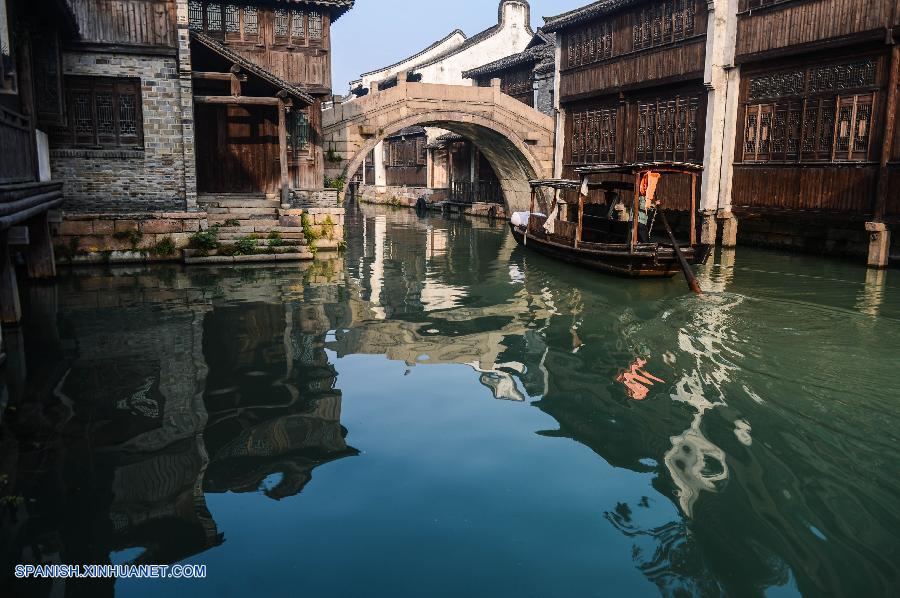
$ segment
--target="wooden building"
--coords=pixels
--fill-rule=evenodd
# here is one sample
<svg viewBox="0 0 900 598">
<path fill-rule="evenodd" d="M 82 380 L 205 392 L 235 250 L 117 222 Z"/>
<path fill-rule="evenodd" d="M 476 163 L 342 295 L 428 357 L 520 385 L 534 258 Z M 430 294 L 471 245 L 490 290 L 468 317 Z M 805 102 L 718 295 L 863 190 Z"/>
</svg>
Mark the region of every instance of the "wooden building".
<svg viewBox="0 0 900 598">
<path fill-rule="evenodd" d="M 387 186 L 401 186 L 424 187 L 427 183 L 427 133 L 423 127 L 414 126 L 401 130 L 396 134 L 386 138 L 382 145 L 386 182 Z"/>
<path fill-rule="evenodd" d="M 48 1 L 40 5 L 22 0 L 0 0 L 0 323 L 17 324 L 22 315 L 15 263 L 15 254 L 22 256 L 28 278 L 53 278 L 56 272 L 50 228 L 51 212 L 63 203 L 62 183 L 50 178 L 47 130 L 63 113 L 63 100 L 59 56 L 60 46 L 77 33 L 76 22 L 70 7 L 61 0 Z M 6 359 L 0 347 L 0 363 Z"/>
<path fill-rule="evenodd" d="M 835 253 L 864 253 L 870 240 L 870 264 L 886 265 L 889 246 L 887 226 L 900 216 L 897 167 L 900 156 L 894 119 L 897 106 L 897 47 L 898 5 L 894 0 L 872 0 L 863 4 L 850 0 L 603 0 L 547 20 L 544 30 L 558 33 L 558 107 L 562 116 L 558 134 L 557 173 L 567 177 L 581 164 L 673 160 L 704 164 L 702 188 L 705 240 L 715 240 L 721 222 L 723 245 L 735 244 L 738 217 L 745 221 L 742 238 L 755 243 Z M 675 208 L 684 209 L 690 189 L 661 190 Z"/>
<path fill-rule="evenodd" d="M 324 158 L 320 141 L 322 99 L 331 94 L 331 23 L 353 5 L 352 0 L 287 0 L 280 2 L 246 0 L 238 4 L 204 0 L 192 0 L 188 3 L 194 88 L 197 160 L 197 188 L 200 193 L 210 192 L 273 193 L 281 189 L 318 189 L 324 184 Z"/>
</svg>

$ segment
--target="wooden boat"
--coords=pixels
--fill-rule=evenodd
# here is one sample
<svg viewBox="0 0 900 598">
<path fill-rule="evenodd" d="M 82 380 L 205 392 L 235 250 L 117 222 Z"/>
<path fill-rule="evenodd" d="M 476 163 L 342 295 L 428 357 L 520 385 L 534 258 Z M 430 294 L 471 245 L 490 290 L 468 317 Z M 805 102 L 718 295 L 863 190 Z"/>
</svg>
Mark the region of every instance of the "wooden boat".
<svg viewBox="0 0 900 598">
<path fill-rule="evenodd" d="M 531 203 L 526 225 L 509 222 L 513 236 L 520 245 L 566 262 L 600 271 L 628 277 L 672 277 L 683 270 L 677 255 L 679 249 L 687 264 L 696 265 L 705 263 L 709 256 L 711 247 L 697 242 L 697 183 L 702 167 L 694 164 L 656 162 L 624 165 L 600 165 L 575 168 L 580 180 L 559 179 L 531 181 Z M 668 242 L 639 242 L 638 218 L 633 218 L 627 222 L 619 222 L 603 216 L 585 214 L 586 206 L 607 207 L 591 198 L 590 190 L 604 190 L 605 196 L 627 192 L 632 214 L 637 214 L 640 198 L 640 183 L 644 176 L 657 172 L 661 177 L 684 176 L 690 177 L 690 239 L 676 248 L 674 236 Z M 558 211 L 549 232 L 545 228 L 548 218 L 545 214 L 535 214 L 536 195 L 542 189 L 551 189 L 556 196 L 572 190 L 578 191 L 578 211 L 573 221 L 562 211 Z M 664 209 L 671 203 L 662 198 L 659 210 Z M 591 181 L 589 177 L 599 177 L 601 181 Z"/>
</svg>

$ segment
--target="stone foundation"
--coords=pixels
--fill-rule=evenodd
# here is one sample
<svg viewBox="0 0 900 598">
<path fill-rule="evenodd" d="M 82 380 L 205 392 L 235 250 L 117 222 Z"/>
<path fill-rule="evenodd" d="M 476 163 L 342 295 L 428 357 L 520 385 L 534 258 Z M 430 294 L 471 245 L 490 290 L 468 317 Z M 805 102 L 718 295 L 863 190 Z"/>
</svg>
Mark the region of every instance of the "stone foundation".
<svg viewBox="0 0 900 598">
<path fill-rule="evenodd" d="M 73 263 L 156 261 L 181 260 L 180 250 L 188 246 L 191 235 L 208 227 L 207 214 L 203 212 L 155 212 L 151 213 L 93 214 L 66 214 L 54 228 L 54 242 L 57 262 L 62 264 Z M 160 255 L 157 250 L 158 244 L 167 239 L 171 239 L 177 251 L 171 255 Z"/>
<path fill-rule="evenodd" d="M 791 220 L 786 218 L 772 217 L 745 218 L 741 218 L 737 238 L 737 245 L 750 245 L 806 253 L 866 259 L 869 252 L 870 239 L 864 222 L 854 222 L 814 223 L 807 220 Z"/>
<path fill-rule="evenodd" d="M 339 200 L 339 190 L 335 189 L 298 189 L 293 191 L 290 203 L 291 208 L 297 209 L 308 208 L 335 208 L 340 207 Z"/>
<path fill-rule="evenodd" d="M 392 206 L 414 208 L 420 197 L 425 197 L 430 209 L 434 210 L 441 209 L 437 204 L 447 200 L 449 192 L 447 189 L 433 189 L 422 187 L 392 186 L 378 186 L 366 185 L 360 187 L 360 200 L 367 203 Z M 490 211 L 494 209 L 494 217 L 505 219 L 509 217 L 503 205 L 483 202 L 475 202 L 469 207 L 463 209 L 463 214 L 484 217 L 489 217 Z"/>
</svg>

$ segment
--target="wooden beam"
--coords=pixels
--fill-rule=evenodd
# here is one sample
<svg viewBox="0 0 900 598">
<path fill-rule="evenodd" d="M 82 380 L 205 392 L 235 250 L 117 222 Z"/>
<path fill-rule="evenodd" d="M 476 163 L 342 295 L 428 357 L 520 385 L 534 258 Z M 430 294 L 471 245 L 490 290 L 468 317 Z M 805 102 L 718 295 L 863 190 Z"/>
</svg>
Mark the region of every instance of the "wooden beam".
<svg viewBox="0 0 900 598">
<path fill-rule="evenodd" d="M 218 72 L 192 71 L 192 78 L 196 79 L 220 81 L 230 81 L 233 77 L 237 77 L 241 81 L 246 81 L 247 79 L 246 75 L 240 75 L 229 72 L 226 73 Z"/>
<path fill-rule="evenodd" d="M 237 97 L 241 96 L 241 81 L 238 75 L 231 73 L 229 75 L 231 91 L 232 96 Z"/>
<path fill-rule="evenodd" d="M 696 235 L 696 223 L 697 207 L 696 203 L 697 199 L 697 184 L 698 182 L 696 174 L 691 174 L 691 198 L 690 239 L 690 243 L 691 247 L 695 247 L 697 242 Z M 648 211 L 649 209 L 649 203 L 648 205 Z"/>
<path fill-rule="evenodd" d="M 282 201 L 286 200 L 286 196 L 289 184 L 289 175 L 287 159 L 287 146 L 286 123 L 286 118 L 284 102 L 278 99 L 278 129 L 279 151 L 280 171 L 282 195 Z"/>
<path fill-rule="evenodd" d="M 898 91 L 898 85 L 900 85 L 900 44 L 894 44 L 891 49 L 891 56 L 887 100 L 885 104 L 885 116 L 884 135 L 881 153 L 873 214 L 875 222 L 884 219 L 889 190 L 888 185 L 889 178 L 888 163 L 893 152 L 893 139 L 895 134 Z"/>
<path fill-rule="evenodd" d="M 280 106 L 281 102 L 277 98 L 263 97 L 237 96 L 194 96 L 194 102 L 203 104 L 236 105 L 253 105 Z"/>
</svg>

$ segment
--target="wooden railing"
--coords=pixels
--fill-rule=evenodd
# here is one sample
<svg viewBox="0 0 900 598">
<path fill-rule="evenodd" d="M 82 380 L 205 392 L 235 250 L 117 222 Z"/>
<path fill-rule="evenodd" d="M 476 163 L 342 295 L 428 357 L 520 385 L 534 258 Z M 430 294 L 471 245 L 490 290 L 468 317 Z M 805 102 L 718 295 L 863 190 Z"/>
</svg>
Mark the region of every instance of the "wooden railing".
<svg viewBox="0 0 900 598">
<path fill-rule="evenodd" d="M 2 151 L 0 155 L 0 184 L 33 181 L 35 177 L 34 157 L 35 151 L 30 124 L 28 118 L 0 107 L 0 147 Z"/>
<path fill-rule="evenodd" d="M 466 203 L 470 204 L 475 202 L 494 203 L 499 204 L 503 202 L 503 195 L 499 182 L 495 181 L 476 181 L 474 182 L 453 182 L 452 188 L 450 196 L 450 201 L 457 203 Z"/>
</svg>

